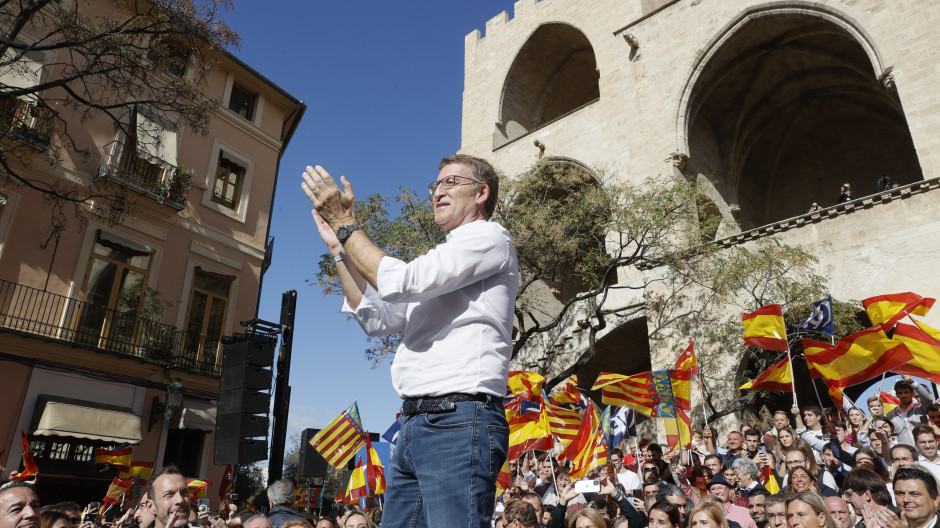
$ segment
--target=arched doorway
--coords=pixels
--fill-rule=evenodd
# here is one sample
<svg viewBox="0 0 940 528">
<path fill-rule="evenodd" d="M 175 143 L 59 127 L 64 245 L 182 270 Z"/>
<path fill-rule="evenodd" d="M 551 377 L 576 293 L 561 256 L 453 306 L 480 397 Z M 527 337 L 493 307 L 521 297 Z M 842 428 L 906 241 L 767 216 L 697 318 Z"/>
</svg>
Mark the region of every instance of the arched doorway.
<svg viewBox="0 0 940 528">
<path fill-rule="evenodd" d="M 525 43 L 514 60 L 503 87 L 500 108 L 500 119 L 494 137 L 494 147 L 498 147 L 599 98 L 598 74 L 593 48 L 585 35 L 573 26 L 561 23 L 551 23 L 540 26 Z"/>
<path fill-rule="evenodd" d="M 899 98 L 890 79 L 872 59 L 876 56 L 857 30 L 833 14 L 802 7 L 755 10 L 738 19 L 709 49 L 684 97 L 679 126 L 685 128 L 689 156 L 688 170 L 715 180 L 717 191 L 726 204 L 740 208 L 734 216 L 743 230 L 805 213 L 814 201 L 824 207 L 836 204 L 842 183 L 850 183 L 859 197 L 878 192 L 877 182 L 884 173 L 901 185 L 923 179 L 922 173 Z"/>
</svg>

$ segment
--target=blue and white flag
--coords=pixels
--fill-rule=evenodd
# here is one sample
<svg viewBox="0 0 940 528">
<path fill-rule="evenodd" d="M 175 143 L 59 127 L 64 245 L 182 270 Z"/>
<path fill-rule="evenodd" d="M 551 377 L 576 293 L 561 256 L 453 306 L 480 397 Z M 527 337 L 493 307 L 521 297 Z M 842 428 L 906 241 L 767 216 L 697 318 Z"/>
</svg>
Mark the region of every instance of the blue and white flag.
<svg viewBox="0 0 940 528">
<path fill-rule="evenodd" d="M 401 428 L 400 422 L 396 419 L 395 421 L 389 428 L 384 434 L 383 432 L 382 438 L 389 442 L 389 443 L 396 446 L 398 436 Z"/>
<path fill-rule="evenodd" d="M 610 446 L 614 447 L 620 444 L 624 437 L 636 437 L 636 432 L 635 413 L 633 409 L 626 407 L 621 407 L 611 416 L 611 439 Z"/>
<path fill-rule="evenodd" d="M 834 325 L 832 313 L 832 301 L 831 296 L 812 303 L 813 311 L 804 324 L 799 324 L 793 325 L 794 327 L 823 333 L 831 336 L 834 335 Z"/>
<path fill-rule="evenodd" d="M 519 414 L 524 415 L 528 413 L 540 413 L 542 410 L 542 406 L 539 402 L 534 402 L 524 398 L 520 398 L 520 410 Z"/>
</svg>

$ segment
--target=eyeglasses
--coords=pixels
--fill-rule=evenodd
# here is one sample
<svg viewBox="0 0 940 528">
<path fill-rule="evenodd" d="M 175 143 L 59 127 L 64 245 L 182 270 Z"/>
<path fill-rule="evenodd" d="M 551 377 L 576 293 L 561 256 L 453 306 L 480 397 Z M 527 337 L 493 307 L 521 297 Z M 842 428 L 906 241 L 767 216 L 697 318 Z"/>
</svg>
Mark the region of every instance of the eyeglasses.
<svg viewBox="0 0 940 528">
<path fill-rule="evenodd" d="M 895 457 L 894 460 L 899 462 L 903 462 L 910 463 L 914 461 L 914 458 L 910 457 Z"/>
<path fill-rule="evenodd" d="M 474 184 L 480 184 L 481 182 L 469 177 L 454 175 L 449 175 L 428 185 L 429 194 L 434 195 L 438 186 L 440 186 L 445 190 L 449 190 L 461 185 Z M 469 183 L 458 183 L 458 179 L 469 180 Z"/>
</svg>

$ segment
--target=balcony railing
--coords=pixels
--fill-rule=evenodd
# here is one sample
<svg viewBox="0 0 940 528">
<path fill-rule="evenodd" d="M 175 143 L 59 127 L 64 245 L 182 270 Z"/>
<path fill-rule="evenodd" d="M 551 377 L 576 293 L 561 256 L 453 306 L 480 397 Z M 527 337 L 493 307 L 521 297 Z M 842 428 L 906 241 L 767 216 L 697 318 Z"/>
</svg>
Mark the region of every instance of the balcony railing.
<svg viewBox="0 0 940 528">
<path fill-rule="evenodd" d="M 0 331 L 41 338 L 74 346 L 136 359 L 169 367 L 186 369 L 212 375 L 219 375 L 220 340 L 178 329 L 173 326 L 155 322 L 139 317 L 134 313 L 123 312 L 12 282 L 0 280 Z"/>
<path fill-rule="evenodd" d="M 0 136 L 39 151 L 48 149 L 54 125 L 53 112 L 49 107 L 39 102 L 14 98 L 0 99 Z"/>
<path fill-rule="evenodd" d="M 149 197 L 178 211 L 184 209 L 186 202 L 186 190 L 176 188 L 173 181 L 176 172 L 174 168 L 167 170 L 138 156 L 133 146 L 126 146 L 123 142 L 115 140 L 105 145 L 103 149 L 103 162 L 98 171 L 98 178 L 105 178 L 130 187 L 138 193 Z"/>
</svg>

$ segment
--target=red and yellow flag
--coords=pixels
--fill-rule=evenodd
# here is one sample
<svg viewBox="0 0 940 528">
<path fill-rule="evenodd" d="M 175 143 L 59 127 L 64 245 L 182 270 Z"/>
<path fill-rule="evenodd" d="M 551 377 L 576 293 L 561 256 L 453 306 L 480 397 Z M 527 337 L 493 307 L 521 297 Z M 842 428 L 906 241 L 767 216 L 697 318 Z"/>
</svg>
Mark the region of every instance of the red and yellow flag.
<svg viewBox="0 0 940 528">
<path fill-rule="evenodd" d="M 341 469 L 365 444 L 365 433 L 360 422 L 357 402 L 356 401 L 320 431 L 309 442 L 334 468 Z"/>
<path fill-rule="evenodd" d="M 383 465 L 367 434 L 366 439 L 368 457 L 366 471 L 368 487 L 376 494 L 384 494 L 386 487 L 386 479 Z"/>
<path fill-rule="evenodd" d="M 123 495 L 130 489 L 134 482 L 114 478 L 101 502 L 103 503 L 101 512 L 103 513 L 106 508 L 106 505 L 112 505 L 118 503 L 122 495 Z"/>
<path fill-rule="evenodd" d="M 571 375 L 565 382 L 560 390 L 548 400 L 550 404 L 557 407 L 562 407 L 571 410 L 575 410 L 580 407 L 583 397 L 580 391 L 577 387 L 578 379 L 576 375 Z"/>
<path fill-rule="evenodd" d="M 672 449 L 677 449 L 688 446 L 691 442 L 692 438 L 691 431 L 691 418 L 681 409 L 677 411 L 677 418 L 664 418 L 664 424 L 666 431 L 667 445 Z"/>
<path fill-rule="evenodd" d="M 792 375 L 788 359 L 784 358 L 783 360 L 764 371 L 754 380 L 746 383 L 739 387 L 739 389 L 748 389 L 772 391 L 792 392 Z"/>
<path fill-rule="evenodd" d="M 767 465 L 761 472 L 758 477 L 759 482 L 773 495 L 779 493 L 780 487 L 773 474 L 772 466 Z"/>
<path fill-rule="evenodd" d="M 547 412 L 542 404 L 538 412 L 521 413 L 508 420 L 510 432 L 509 436 L 508 459 L 518 459 L 525 452 L 535 449 L 547 451 L 552 449 L 554 445 L 551 429 Z"/>
<path fill-rule="evenodd" d="M 900 400 L 893 395 L 883 392 L 879 392 L 880 399 L 882 403 L 883 408 L 883 412 L 885 415 L 895 408 L 901 404 Z"/>
<path fill-rule="evenodd" d="M 211 486 L 211 482 L 204 481 L 196 479 L 187 478 L 187 485 L 190 491 L 191 497 L 197 499 L 207 497 L 207 488 Z"/>
<path fill-rule="evenodd" d="M 900 343 L 908 349 L 913 356 L 912 360 L 891 370 L 896 373 L 921 377 L 940 384 L 940 346 L 936 337 L 940 337 L 940 332 L 925 324 L 918 322 L 917 326 L 901 323 L 896 323 L 893 339 L 895 343 Z"/>
<path fill-rule="evenodd" d="M 838 344 L 834 346 L 826 343 L 806 339 L 802 340 L 804 355 L 808 363 L 813 366 L 818 373 L 842 387 L 864 382 L 884 372 L 891 371 L 913 359 L 911 352 L 902 344 L 888 338 L 879 325 L 853 334 L 839 340 Z"/>
<path fill-rule="evenodd" d="M 589 401 L 577 435 L 564 452 L 564 456 L 572 462 L 570 474 L 572 480 L 580 479 L 593 467 L 606 463 L 607 458 L 606 451 L 606 438 L 593 404 Z"/>
<path fill-rule="evenodd" d="M 37 475 L 38 475 L 38 467 L 37 467 L 30 449 L 25 431 L 21 430 L 21 439 L 23 451 L 22 457 L 23 461 L 24 469 L 15 476 L 10 478 L 11 481 L 20 481 L 27 480 Z"/>
<path fill-rule="evenodd" d="M 95 464 L 109 464 L 119 469 L 127 469 L 132 461 L 133 447 L 129 447 L 118 450 L 95 449 Z"/>
<path fill-rule="evenodd" d="M 607 404 L 621 407 L 627 406 L 651 417 L 658 417 L 661 400 L 654 386 L 652 371 L 628 376 L 613 373 L 601 372 L 591 390 L 602 389 L 602 401 Z"/>
<path fill-rule="evenodd" d="M 510 458 L 509 460 L 508 456 L 498 474 L 496 484 L 496 497 L 500 497 L 510 486 L 512 483 L 512 476 L 509 467 Z"/>
<path fill-rule="evenodd" d="M 223 477 L 219 490 L 220 504 L 227 504 L 228 500 L 228 497 L 232 490 L 234 479 L 234 469 L 232 464 L 228 464 L 224 472 Z"/>
<path fill-rule="evenodd" d="M 771 304 L 760 308 L 751 313 L 745 313 L 742 317 L 742 323 L 744 327 L 744 344 L 759 347 L 764 349 L 785 352 L 789 350 L 781 306 L 777 304 Z"/>
<path fill-rule="evenodd" d="M 133 481 L 139 478 L 141 486 L 146 486 L 152 474 L 154 466 L 154 462 L 131 461 L 127 467 L 122 467 L 119 476 L 120 479 Z"/>
<path fill-rule="evenodd" d="M 550 403 L 545 406 L 552 435 L 565 447 L 569 446 L 577 434 L 581 423 L 581 416 L 578 411 L 555 406 Z"/>
<path fill-rule="evenodd" d="M 911 292 L 876 296 L 861 301 L 874 327 L 881 324 L 886 330 L 890 330 L 900 319 L 909 314 L 925 316 L 936 301 L 932 298 L 926 298 Z"/>
<path fill-rule="evenodd" d="M 514 395 L 529 399 L 538 396 L 542 396 L 543 390 L 543 384 L 547 379 L 538 373 L 527 371 L 510 371 L 507 384 L 507 390 Z"/>
<path fill-rule="evenodd" d="M 344 499 L 344 503 L 356 503 L 360 498 L 364 497 L 368 494 L 366 480 L 365 469 L 362 464 L 361 456 L 358 460 L 357 465 L 350 478 Z"/>
<path fill-rule="evenodd" d="M 698 373 L 698 368 L 691 339 L 690 337 L 688 348 L 680 355 L 675 364 L 675 369 L 670 370 L 670 375 L 672 386 L 673 395 L 677 409 L 687 411 L 691 411 L 691 394 L 692 380 Z"/>
</svg>

